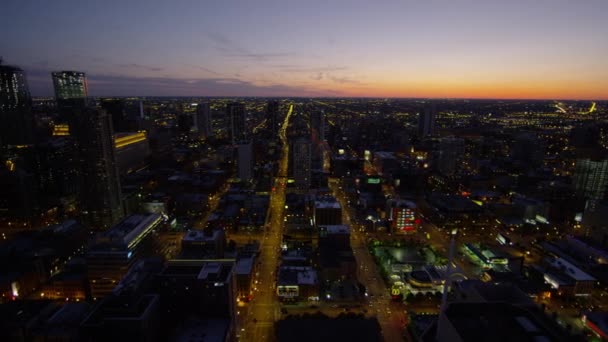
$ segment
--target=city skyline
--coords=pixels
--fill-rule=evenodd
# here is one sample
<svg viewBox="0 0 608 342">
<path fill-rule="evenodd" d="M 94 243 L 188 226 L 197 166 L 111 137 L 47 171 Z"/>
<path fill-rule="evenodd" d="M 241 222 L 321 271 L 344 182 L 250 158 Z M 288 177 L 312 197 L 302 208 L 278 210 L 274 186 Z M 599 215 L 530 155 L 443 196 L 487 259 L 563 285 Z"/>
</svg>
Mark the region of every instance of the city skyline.
<svg viewBox="0 0 608 342">
<path fill-rule="evenodd" d="M 75 70 L 87 73 L 92 96 L 270 96 L 532 99 L 608 99 L 608 73 L 602 59 L 608 52 L 605 38 L 608 28 L 602 17 L 608 8 L 606 1 L 574 3 L 563 1 L 540 1 L 532 4 L 522 1 L 464 1 L 459 3 L 436 1 L 423 4 L 407 1 L 389 1 L 381 3 L 343 2 L 294 4 L 272 1 L 255 2 L 235 1 L 208 4 L 189 1 L 150 4 L 133 1 L 115 7 L 105 3 L 83 5 L 59 1 L 52 5 L 9 1 L 0 17 L 6 28 L 0 42 L 5 63 L 24 68 L 33 96 L 53 96 L 51 71 Z"/>
</svg>

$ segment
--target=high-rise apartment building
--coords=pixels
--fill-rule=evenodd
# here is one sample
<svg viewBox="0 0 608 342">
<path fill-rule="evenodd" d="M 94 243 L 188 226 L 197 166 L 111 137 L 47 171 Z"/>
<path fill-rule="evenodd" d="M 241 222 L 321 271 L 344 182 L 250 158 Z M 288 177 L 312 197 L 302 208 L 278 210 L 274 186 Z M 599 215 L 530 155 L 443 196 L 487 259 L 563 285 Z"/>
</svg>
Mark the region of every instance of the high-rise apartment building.
<svg viewBox="0 0 608 342">
<path fill-rule="evenodd" d="M 601 159 L 595 160 L 587 158 L 577 160 L 573 178 L 573 181 L 575 192 L 578 196 L 588 199 L 603 199 L 605 195 L 608 184 L 608 159 Z"/>
<path fill-rule="evenodd" d="M 435 123 L 436 109 L 434 104 L 428 104 L 424 109 L 424 111 L 419 114 L 418 125 L 418 131 L 420 138 L 425 137 L 433 135 L 435 130 Z"/>
<path fill-rule="evenodd" d="M 243 103 L 234 102 L 228 104 L 227 107 L 226 112 L 229 117 L 229 125 L 230 139 L 233 145 L 234 145 L 241 141 L 246 141 L 248 136 L 246 129 L 246 120 L 245 107 Z"/>
</svg>

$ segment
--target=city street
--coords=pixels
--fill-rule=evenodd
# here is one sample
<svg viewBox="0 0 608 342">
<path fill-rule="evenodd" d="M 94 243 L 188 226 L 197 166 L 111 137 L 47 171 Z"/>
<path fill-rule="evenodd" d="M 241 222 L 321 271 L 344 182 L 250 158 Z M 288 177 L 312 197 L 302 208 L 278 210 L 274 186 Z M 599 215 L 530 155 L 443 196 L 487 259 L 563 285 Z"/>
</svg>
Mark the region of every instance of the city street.
<svg viewBox="0 0 608 342">
<path fill-rule="evenodd" d="M 368 306 L 368 313 L 376 316 L 380 324 L 383 336 L 385 341 L 399 341 L 403 340 L 403 333 L 404 328 L 407 323 L 403 305 L 392 305 L 388 290 L 366 245 L 366 241 L 364 233 L 359 230 L 357 224 L 352 224 L 349 206 L 342 192 L 339 191 L 339 181 L 331 178 L 329 184 L 341 205 L 343 209 L 343 224 L 351 226 L 351 245 L 357 263 L 359 280 L 367 289 L 369 305 Z M 397 308 L 391 310 L 392 306 Z"/>
<path fill-rule="evenodd" d="M 289 153 L 289 145 L 285 136 L 294 105 L 290 105 L 289 109 L 279 133 L 282 144 L 282 155 L 279 165 L 279 171 L 274 183 L 274 190 L 271 194 L 270 201 L 269 221 L 266 226 L 267 228 L 261 241 L 261 252 L 259 258 L 260 267 L 256 285 L 257 290 L 252 301 L 247 304 L 247 310 L 243 310 L 244 317 L 239 317 L 241 324 L 237 333 L 240 341 L 274 341 L 274 322 L 280 318 L 280 307 L 275 293 L 276 279 L 276 273 L 279 261 L 280 252 L 280 246 L 282 239 L 283 215 Z"/>
</svg>

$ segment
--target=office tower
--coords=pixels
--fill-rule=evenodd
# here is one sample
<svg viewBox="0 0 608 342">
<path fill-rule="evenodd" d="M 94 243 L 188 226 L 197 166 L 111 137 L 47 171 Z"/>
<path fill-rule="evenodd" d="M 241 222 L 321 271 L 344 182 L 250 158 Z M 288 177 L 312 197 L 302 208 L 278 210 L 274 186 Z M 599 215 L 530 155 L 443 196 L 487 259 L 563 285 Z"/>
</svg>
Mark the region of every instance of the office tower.
<svg viewBox="0 0 608 342">
<path fill-rule="evenodd" d="M 74 71 L 60 71 L 58 72 L 53 72 L 52 75 L 56 100 L 58 101 L 74 99 L 82 99 L 88 97 L 88 88 L 85 73 Z"/>
<path fill-rule="evenodd" d="M 267 114 L 266 118 L 267 122 L 267 126 L 270 130 L 273 133 L 277 132 L 279 128 L 279 117 L 278 119 L 279 112 L 279 102 L 275 100 L 270 100 L 267 104 Z"/>
<path fill-rule="evenodd" d="M 80 195 L 81 211 L 87 222 L 95 229 L 103 230 L 108 228 L 122 217 L 123 213 L 121 191 L 115 157 L 112 122 L 110 117 L 103 109 L 89 108 L 84 108 L 73 113 L 70 119 L 71 134 L 78 146 L 78 158 L 77 163 L 80 174 Z"/>
<path fill-rule="evenodd" d="M 309 139 L 303 138 L 298 138 L 293 141 L 291 146 L 293 161 L 293 173 L 296 189 L 302 191 L 306 191 L 310 188 L 311 180 L 311 143 Z"/>
<path fill-rule="evenodd" d="M 319 110 L 316 110 L 311 113 L 311 122 L 310 124 L 312 136 L 312 141 L 316 143 L 323 142 L 325 139 L 325 115 L 323 111 Z"/>
<path fill-rule="evenodd" d="M 210 107 L 209 103 L 199 103 L 197 106 L 197 110 L 194 119 L 194 125 L 198 132 L 199 138 L 207 138 L 212 137 L 213 133 L 211 125 L 211 114 Z"/>
<path fill-rule="evenodd" d="M 233 145 L 238 143 L 239 141 L 243 141 L 247 140 L 246 123 L 245 107 L 243 103 L 234 102 L 228 104 L 226 112 L 229 117 L 229 121 L 230 125 L 229 129 L 230 135 L 230 139 Z"/>
<path fill-rule="evenodd" d="M 425 107 L 423 112 L 419 114 L 418 125 L 418 129 L 419 137 L 423 138 L 424 137 L 430 136 L 434 134 L 435 126 L 435 122 L 436 110 L 434 104 L 430 104 Z"/>
<path fill-rule="evenodd" d="M 111 293 L 127 273 L 132 265 L 142 258 L 142 241 L 153 231 L 161 225 L 163 217 L 159 214 L 149 214 L 145 215 L 130 215 L 106 231 L 98 234 L 91 243 L 86 256 L 89 280 L 91 284 L 91 294 L 94 299 L 99 299 Z"/>
<path fill-rule="evenodd" d="M 237 152 L 238 176 L 242 181 L 250 181 L 253 177 L 253 151 L 251 142 L 242 142 L 238 144 Z"/>
<path fill-rule="evenodd" d="M 590 199 L 604 199 L 608 182 L 608 159 L 599 159 L 595 160 L 587 158 L 577 160 L 573 178 L 573 183 L 576 195 L 583 198 Z"/>
<path fill-rule="evenodd" d="M 440 146 L 438 161 L 438 168 L 439 172 L 445 175 L 452 175 L 458 170 L 459 166 L 459 162 L 462 158 L 464 153 L 464 140 L 453 136 L 449 136 L 441 139 Z"/>
<path fill-rule="evenodd" d="M 33 143 L 33 117 L 31 111 L 31 100 L 25 76 L 23 70 L 17 67 L 2 64 L 0 59 L 0 150 L 9 146 L 22 145 L 27 145 Z"/>
</svg>

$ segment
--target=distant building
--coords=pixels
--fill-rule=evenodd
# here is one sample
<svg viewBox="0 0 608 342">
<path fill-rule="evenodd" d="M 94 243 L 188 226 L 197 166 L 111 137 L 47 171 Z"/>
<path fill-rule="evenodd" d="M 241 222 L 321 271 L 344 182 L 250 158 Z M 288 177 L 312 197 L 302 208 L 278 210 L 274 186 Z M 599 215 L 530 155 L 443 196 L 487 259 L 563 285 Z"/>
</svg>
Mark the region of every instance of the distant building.
<svg viewBox="0 0 608 342">
<path fill-rule="evenodd" d="M 418 123 L 418 134 L 421 138 L 433 135 L 435 132 L 435 122 L 436 110 L 434 104 L 428 104 L 424 109 L 424 111 L 419 114 Z"/>
<path fill-rule="evenodd" d="M 140 246 L 142 242 L 150 233 L 161 225 L 162 221 L 162 216 L 158 214 L 150 214 L 148 215 L 134 215 L 127 217 L 119 223 L 107 231 L 98 234 L 90 246 L 88 250 L 86 258 L 91 288 L 91 294 L 94 299 L 100 299 L 112 292 L 114 288 L 127 273 L 129 269 L 139 258 Z"/>
<path fill-rule="evenodd" d="M 321 110 L 315 110 L 310 114 L 311 120 L 310 124 L 312 136 L 312 141 L 316 143 L 320 142 L 325 141 L 325 113 Z"/>
<path fill-rule="evenodd" d="M 267 104 L 266 114 L 267 126 L 273 134 L 277 133 L 279 129 L 279 102 L 275 100 L 270 100 Z"/>
<path fill-rule="evenodd" d="M 52 76 L 55 93 L 55 97 L 57 101 L 63 100 L 87 98 L 88 94 L 88 87 L 85 73 L 76 71 L 61 71 L 57 72 L 53 72 Z"/>
<path fill-rule="evenodd" d="M 608 185 L 608 159 L 604 159 L 594 160 L 586 158 L 584 159 L 578 159 L 576 162 L 576 166 L 573 177 L 573 183 L 575 192 L 577 196 L 588 199 L 603 199 L 606 193 L 606 189 Z"/>
<path fill-rule="evenodd" d="M 402 234 L 411 233 L 417 231 L 421 222 L 418 216 L 416 204 L 407 200 L 401 200 L 391 199 L 387 201 L 387 215 L 391 230 L 393 232 L 397 234 Z"/>
<path fill-rule="evenodd" d="M 227 105 L 226 113 L 229 118 L 229 125 L 230 139 L 233 145 L 237 144 L 241 141 L 246 141 L 248 138 L 248 133 L 246 130 L 246 117 L 245 106 L 243 103 L 233 102 Z"/>
<path fill-rule="evenodd" d="M 31 99 L 24 71 L 19 68 L 13 66 L 3 65 L 0 60 L 0 153 L 3 146 L 11 145 L 25 145 L 33 143 L 33 117 L 31 111 Z"/>
<path fill-rule="evenodd" d="M 291 146 L 293 161 L 293 173 L 296 189 L 302 191 L 306 191 L 310 188 L 311 182 L 311 176 L 312 148 L 310 140 L 303 138 L 298 138 L 293 141 Z"/>
<path fill-rule="evenodd" d="M 238 144 L 237 151 L 237 156 L 238 178 L 244 181 L 250 181 L 253 177 L 253 150 L 251 142 L 242 142 Z"/>
<path fill-rule="evenodd" d="M 211 122 L 211 112 L 209 103 L 203 102 L 197 105 L 196 113 L 194 117 L 194 125 L 197 131 L 200 138 L 208 138 L 213 136 L 213 132 Z"/>
<path fill-rule="evenodd" d="M 511 150 L 511 157 L 515 160 L 527 165 L 536 167 L 542 165 L 544 158 L 544 145 L 542 140 L 535 134 L 531 132 L 525 132 L 515 136 Z"/>
<path fill-rule="evenodd" d="M 459 161 L 463 159 L 464 153 L 464 140 L 453 136 L 449 136 L 441 139 L 440 143 L 440 147 L 438 161 L 438 169 L 441 174 L 446 175 L 452 175 L 458 171 L 459 167 Z"/>
</svg>

